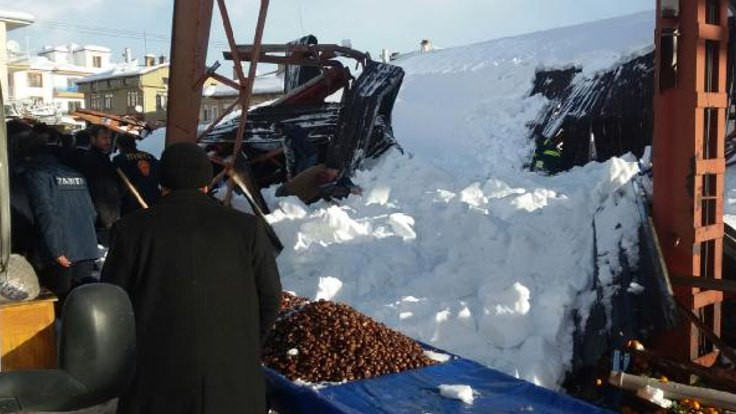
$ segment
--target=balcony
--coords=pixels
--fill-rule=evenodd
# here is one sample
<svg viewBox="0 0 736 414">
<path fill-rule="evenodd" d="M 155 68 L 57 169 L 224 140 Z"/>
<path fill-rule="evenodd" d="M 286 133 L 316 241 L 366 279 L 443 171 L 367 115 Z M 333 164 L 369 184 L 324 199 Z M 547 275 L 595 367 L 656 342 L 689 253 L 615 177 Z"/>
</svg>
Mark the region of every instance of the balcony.
<svg viewBox="0 0 736 414">
<path fill-rule="evenodd" d="M 59 93 L 79 93 L 79 89 L 78 85 L 72 85 L 74 86 L 69 86 L 63 87 L 55 86 L 54 88 L 54 92 Z"/>
</svg>

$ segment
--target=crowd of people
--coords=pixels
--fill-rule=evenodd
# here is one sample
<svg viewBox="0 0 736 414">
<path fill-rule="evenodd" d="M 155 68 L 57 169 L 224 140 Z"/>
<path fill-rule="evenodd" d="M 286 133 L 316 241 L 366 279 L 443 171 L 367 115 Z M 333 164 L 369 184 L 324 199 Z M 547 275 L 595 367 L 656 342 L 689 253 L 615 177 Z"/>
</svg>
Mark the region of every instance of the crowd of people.
<svg viewBox="0 0 736 414">
<path fill-rule="evenodd" d="M 146 202 L 153 203 L 159 198 L 158 160 L 150 154 L 137 150 L 134 137 L 120 134 L 115 141 L 110 130 L 101 126 L 95 126 L 72 135 L 63 133 L 43 124 L 29 124 L 22 121 L 11 121 L 7 123 L 8 138 L 12 226 L 11 243 L 13 252 L 25 256 L 34 267 L 42 285 L 54 292 L 59 298 L 59 307 L 72 287 L 95 281 L 97 261 L 108 245 L 110 228 L 121 218 L 141 208 L 140 204 L 125 185 L 118 170 L 122 171 Z M 118 155 L 111 159 L 114 147 L 118 149 Z"/>
<path fill-rule="evenodd" d="M 260 366 L 260 349 L 275 322 L 281 302 L 281 285 L 274 254 L 264 226 L 256 217 L 226 207 L 208 193 L 214 169 L 206 152 L 193 142 L 170 145 L 158 160 L 152 155 L 137 149 L 134 137 L 113 134 L 99 125 L 71 136 L 42 125 L 33 126 L 11 121 L 8 125 L 10 172 L 12 250 L 27 257 L 37 271 L 41 283 L 59 296 L 59 308 L 70 290 L 81 284 L 97 282 L 92 273 L 98 273 L 101 282 L 117 285 L 127 292 L 133 306 L 136 324 L 136 374 L 128 390 L 119 398 L 118 413 L 184 413 L 267 412 L 265 385 Z M 103 265 L 94 272 L 102 245 L 109 247 Z"/>
</svg>

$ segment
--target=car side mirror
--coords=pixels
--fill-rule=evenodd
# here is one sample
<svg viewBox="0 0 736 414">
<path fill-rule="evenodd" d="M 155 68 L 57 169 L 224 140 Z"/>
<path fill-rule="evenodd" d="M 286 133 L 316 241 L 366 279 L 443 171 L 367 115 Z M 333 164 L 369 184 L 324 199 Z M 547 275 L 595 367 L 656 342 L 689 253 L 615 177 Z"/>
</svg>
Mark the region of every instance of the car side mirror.
<svg viewBox="0 0 736 414">
<path fill-rule="evenodd" d="M 135 369 L 135 324 L 132 306 L 126 292 L 117 286 L 99 283 L 82 286 L 72 291 L 67 298 L 63 309 L 59 347 L 58 370 L 35 370 L 0 373 L 0 413 L 13 413 L 25 411 L 70 411 L 90 407 L 120 396 L 131 384 Z"/>
</svg>

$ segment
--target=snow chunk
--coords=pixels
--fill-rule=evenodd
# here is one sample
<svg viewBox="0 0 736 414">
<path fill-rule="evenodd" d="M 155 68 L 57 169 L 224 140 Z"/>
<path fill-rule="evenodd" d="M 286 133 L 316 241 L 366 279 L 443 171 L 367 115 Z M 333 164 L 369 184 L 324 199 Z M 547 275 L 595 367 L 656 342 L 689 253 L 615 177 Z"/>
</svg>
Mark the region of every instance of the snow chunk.
<svg viewBox="0 0 736 414">
<path fill-rule="evenodd" d="M 320 277 L 319 280 L 318 291 L 315 297 L 315 300 L 325 300 L 329 301 L 335 298 L 342 288 L 343 282 L 339 279 L 332 277 Z"/>
<path fill-rule="evenodd" d="M 645 288 L 641 285 L 636 282 L 631 282 L 627 290 L 630 293 L 638 295 L 644 292 Z"/>
<path fill-rule="evenodd" d="M 389 186 L 381 185 L 372 188 L 367 192 L 366 196 L 366 205 L 378 204 L 379 205 L 386 205 L 388 202 L 390 197 L 391 189 Z"/>
<path fill-rule="evenodd" d="M 459 400 L 466 404 L 473 404 L 474 398 L 474 392 L 471 386 L 465 385 L 440 385 L 439 388 L 440 394 L 445 398 Z"/>
<path fill-rule="evenodd" d="M 416 239 L 416 234 L 413 229 L 415 222 L 413 218 L 405 214 L 400 213 L 390 214 L 389 222 L 394 232 L 404 240 L 412 240 Z"/>
<path fill-rule="evenodd" d="M 424 353 L 425 356 L 430 359 L 437 362 L 442 363 L 449 362 L 447 361 L 451 360 L 451 356 L 449 355 L 433 351 L 427 350 L 425 350 Z"/>
</svg>

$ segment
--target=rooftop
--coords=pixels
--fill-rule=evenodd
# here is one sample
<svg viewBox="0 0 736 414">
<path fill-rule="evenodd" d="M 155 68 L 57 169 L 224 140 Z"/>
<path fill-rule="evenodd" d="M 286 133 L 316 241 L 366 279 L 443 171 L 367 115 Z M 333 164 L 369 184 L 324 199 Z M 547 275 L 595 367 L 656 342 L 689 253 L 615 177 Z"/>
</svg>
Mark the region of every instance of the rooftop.
<svg viewBox="0 0 736 414">
<path fill-rule="evenodd" d="M 9 65 L 26 67 L 27 65 L 29 69 L 45 71 L 60 71 L 75 72 L 85 74 L 97 74 L 105 69 L 80 66 L 68 63 L 62 63 L 54 62 L 43 56 L 31 56 L 30 58 L 26 56 L 21 56 L 9 60 Z"/>
<path fill-rule="evenodd" d="M 111 49 L 102 46 L 94 45 L 80 45 L 72 43 L 73 44 L 54 46 L 45 46 L 37 53 L 40 55 L 52 52 L 70 52 L 91 51 L 95 51 L 107 53 L 111 53 Z"/>
<path fill-rule="evenodd" d="M 0 21 L 6 22 L 6 27 L 8 31 L 27 26 L 33 23 L 35 20 L 34 16 L 28 13 L 23 12 L 19 12 L 7 10 L 0 10 Z"/>
<path fill-rule="evenodd" d="M 253 87 L 253 95 L 280 94 L 284 92 L 284 81 L 283 72 L 274 72 L 256 77 Z M 218 97 L 237 96 L 239 92 L 230 86 L 222 84 L 219 84 L 215 86 L 205 86 L 203 89 L 203 96 L 208 97 Z"/>
<path fill-rule="evenodd" d="M 97 74 L 83 78 L 76 83 L 80 84 L 88 83 L 96 81 L 143 75 L 169 66 L 168 61 L 167 63 L 151 66 L 140 66 L 137 61 L 138 60 L 128 63 L 122 63 L 115 66 L 113 68 Z"/>
</svg>

